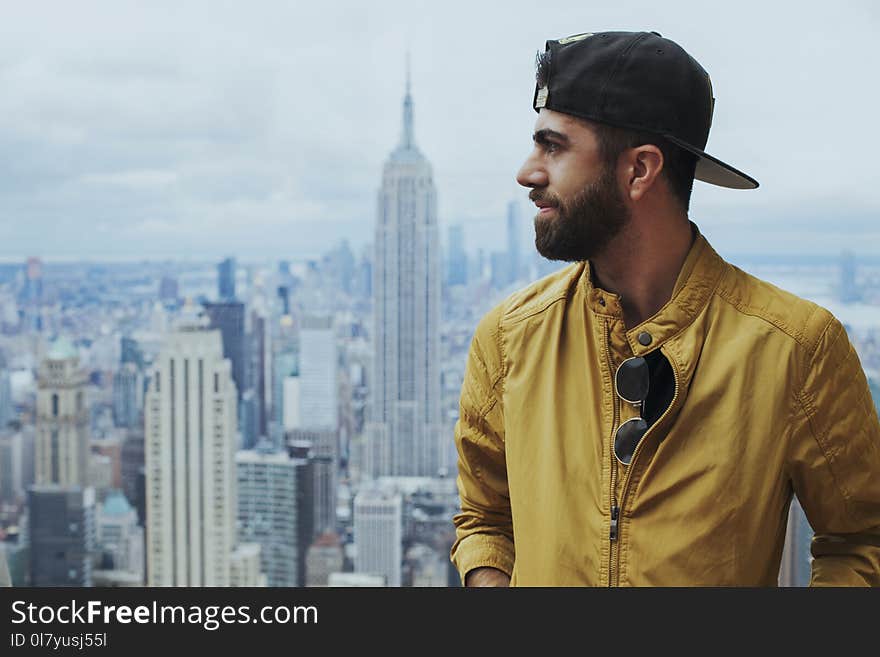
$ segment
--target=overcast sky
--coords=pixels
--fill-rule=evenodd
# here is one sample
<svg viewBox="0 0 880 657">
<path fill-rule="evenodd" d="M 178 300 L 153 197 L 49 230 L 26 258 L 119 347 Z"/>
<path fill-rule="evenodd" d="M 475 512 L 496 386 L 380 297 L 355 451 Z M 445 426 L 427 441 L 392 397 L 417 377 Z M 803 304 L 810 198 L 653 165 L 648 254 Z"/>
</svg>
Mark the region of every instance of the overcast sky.
<svg viewBox="0 0 880 657">
<path fill-rule="evenodd" d="M 617 8 L 600 2 L 414 2 L 156 2 L 23 2 L 3 0 L 0 30 L 0 258 L 145 256 L 271 258 L 318 254 L 345 236 L 355 249 L 371 241 L 383 161 L 399 140 L 406 51 L 410 49 L 417 143 L 433 164 L 441 226 L 464 223 L 469 248 L 498 248 L 507 202 L 517 199 L 530 226 L 532 211 L 513 176 L 528 151 L 533 124 L 534 57 L 546 39 L 604 29 L 655 30 L 680 43 L 711 75 L 717 103 L 707 151 L 760 180 L 757 191 L 726 190 L 696 182 L 690 215 L 721 253 L 835 253 L 848 246 L 861 255 L 880 255 L 880 222 L 877 42 L 880 15 L 875 2 L 713 2 L 629 1 Z"/>
</svg>

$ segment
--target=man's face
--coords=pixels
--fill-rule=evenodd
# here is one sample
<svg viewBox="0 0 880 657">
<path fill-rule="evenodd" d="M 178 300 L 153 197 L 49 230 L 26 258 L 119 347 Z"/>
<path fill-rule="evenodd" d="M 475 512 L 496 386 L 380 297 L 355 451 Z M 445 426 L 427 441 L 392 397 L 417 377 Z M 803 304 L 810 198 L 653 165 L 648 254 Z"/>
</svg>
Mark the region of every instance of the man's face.
<svg viewBox="0 0 880 657">
<path fill-rule="evenodd" d="M 539 209 L 535 218 L 536 248 L 545 258 L 572 262 L 590 259 L 600 254 L 628 222 L 630 215 L 616 181 L 614 166 L 604 165 L 594 131 L 586 124 L 571 116 L 545 108 L 540 110 L 535 128 L 533 149 L 517 175 L 517 181 L 523 186 L 532 188 L 529 197 Z"/>
</svg>

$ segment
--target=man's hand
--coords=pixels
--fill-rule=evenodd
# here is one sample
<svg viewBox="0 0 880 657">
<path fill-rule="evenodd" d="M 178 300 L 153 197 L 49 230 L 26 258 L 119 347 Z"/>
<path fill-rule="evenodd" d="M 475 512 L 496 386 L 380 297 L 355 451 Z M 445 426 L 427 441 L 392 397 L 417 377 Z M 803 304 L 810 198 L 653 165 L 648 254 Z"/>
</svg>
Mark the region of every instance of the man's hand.
<svg viewBox="0 0 880 657">
<path fill-rule="evenodd" d="M 510 577 L 504 572 L 498 569 L 491 567 L 478 567 L 468 572 L 466 576 L 465 583 L 465 587 L 509 587 L 510 583 Z"/>
</svg>

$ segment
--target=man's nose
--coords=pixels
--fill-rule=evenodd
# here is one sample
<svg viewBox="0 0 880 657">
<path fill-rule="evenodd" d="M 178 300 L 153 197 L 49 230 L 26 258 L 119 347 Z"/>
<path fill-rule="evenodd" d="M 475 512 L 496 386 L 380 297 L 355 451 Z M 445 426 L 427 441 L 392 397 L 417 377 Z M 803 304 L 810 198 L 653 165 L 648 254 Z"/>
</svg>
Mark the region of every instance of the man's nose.
<svg viewBox="0 0 880 657">
<path fill-rule="evenodd" d="M 543 168 L 538 165 L 534 156 L 529 156 L 523 164 L 517 174 L 516 179 L 519 184 L 525 187 L 534 188 L 546 186 L 548 182 L 547 175 Z"/>
</svg>

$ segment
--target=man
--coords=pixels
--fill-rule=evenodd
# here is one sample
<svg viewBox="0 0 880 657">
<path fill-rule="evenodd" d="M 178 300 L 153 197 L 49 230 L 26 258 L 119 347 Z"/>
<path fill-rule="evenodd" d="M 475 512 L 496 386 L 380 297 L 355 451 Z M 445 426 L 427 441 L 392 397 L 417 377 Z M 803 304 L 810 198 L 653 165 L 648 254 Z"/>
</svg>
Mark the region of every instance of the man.
<svg viewBox="0 0 880 657">
<path fill-rule="evenodd" d="M 828 311 L 752 277 L 722 260 L 687 216 L 693 178 L 731 188 L 757 188 L 757 181 L 705 153 L 714 102 L 709 76 L 681 47 L 657 34 L 609 32 L 549 41 L 539 61 L 534 107 L 538 112 L 533 149 L 516 177 L 536 205 L 536 246 L 544 257 L 575 263 L 509 297 L 480 320 L 471 346 L 456 429 L 461 504 L 451 556 L 466 586 L 546 585 L 759 586 L 776 585 L 790 500 L 796 493 L 814 530 L 812 585 L 880 585 L 880 427 L 863 371 L 842 325 Z"/>
</svg>

